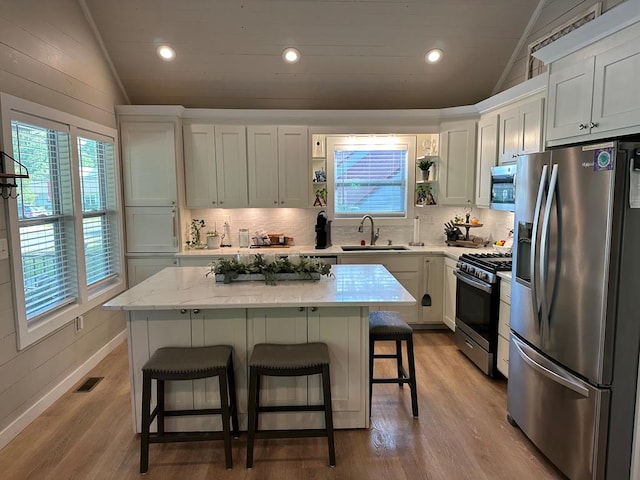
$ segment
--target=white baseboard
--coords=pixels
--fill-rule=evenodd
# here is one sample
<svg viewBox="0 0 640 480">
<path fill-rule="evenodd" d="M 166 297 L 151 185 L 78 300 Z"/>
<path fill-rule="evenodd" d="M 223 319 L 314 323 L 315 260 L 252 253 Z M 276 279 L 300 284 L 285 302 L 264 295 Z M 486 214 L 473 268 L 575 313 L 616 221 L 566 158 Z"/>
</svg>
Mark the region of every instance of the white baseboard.
<svg viewBox="0 0 640 480">
<path fill-rule="evenodd" d="M 81 379 L 112 351 L 126 339 L 126 330 L 123 330 L 94 354 L 90 357 L 81 365 L 10 424 L 0 432 L 0 451 L 24 429 L 56 401 L 76 384 Z"/>
</svg>

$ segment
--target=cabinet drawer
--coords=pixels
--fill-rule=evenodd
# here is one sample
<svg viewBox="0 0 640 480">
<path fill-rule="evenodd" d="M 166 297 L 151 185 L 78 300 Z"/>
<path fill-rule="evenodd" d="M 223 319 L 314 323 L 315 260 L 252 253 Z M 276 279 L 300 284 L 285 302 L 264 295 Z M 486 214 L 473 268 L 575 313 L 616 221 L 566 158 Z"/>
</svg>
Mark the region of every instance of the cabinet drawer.
<svg viewBox="0 0 640 480">
<path fill-rule="evenodd" d="M 504 376 L 508 378 L 509 352 L 509 341 L 503 336 L 499 335 L 498 338 L 497 366 L 497 368 Z"/>
<path fill-rule="evenodd" d="M 499 334 L 505 337 L 505 338 L 509 338 L 510 332 L 510 305 L 500 300 L 499 309 Z"/>
<path fill-rule="evenodd" d="M 500 282 L 500 300 L 507 303 L 508 304 L 510 304 L 511 294 L 511 284 L 512 283 L 507 280 L 501 279 Z"/>
</svg>

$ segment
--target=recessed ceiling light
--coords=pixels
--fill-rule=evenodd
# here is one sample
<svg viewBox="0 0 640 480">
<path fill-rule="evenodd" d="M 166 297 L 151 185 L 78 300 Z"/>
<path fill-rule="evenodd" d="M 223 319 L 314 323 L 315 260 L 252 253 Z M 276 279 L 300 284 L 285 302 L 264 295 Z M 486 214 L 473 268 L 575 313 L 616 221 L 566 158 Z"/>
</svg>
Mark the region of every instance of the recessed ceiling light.
<svg viewBox="0 0 640 480">
<path fill-rule="evenodd" d="M 291 47 L 285 49 L 282 54 L 282 57 L 286 63 L 295 63 L 299 60 L 301 55 L 300 52 L 295 48 Z"/>
<path fill-rule="evenodd" d="M 425 60 L 429 63 L 436 63 L 440 61 L 443 55 L 443 54 L 442 50 L 438 49 L 432 49 L 427 52 L 425 56 Z"/>
<path fill-rule="evenodd" d="M 175 59 L 176 54 L 174 50 L 170 46 L 164 45 L 157 47 L 157 53 L 159 57 L 163 60 L 168 61 Z"/>
</svg>

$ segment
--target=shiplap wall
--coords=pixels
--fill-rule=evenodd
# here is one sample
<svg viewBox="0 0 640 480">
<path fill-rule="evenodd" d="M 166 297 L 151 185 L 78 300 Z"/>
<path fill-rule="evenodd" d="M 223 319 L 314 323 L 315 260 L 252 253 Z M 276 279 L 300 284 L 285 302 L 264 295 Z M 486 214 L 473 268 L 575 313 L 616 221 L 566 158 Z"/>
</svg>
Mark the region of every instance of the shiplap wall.
<svg viewBox="0 0 640 480">
<path fill-rule="evenodd" d="M 601 3 L 601 14 L 623 2 L 625 0 L 600 0 L 599 2 L 594 0 L 547 0 L 544 4 L 538 18 L 526 40 L 517 55 L 513 65 L 502 86 L 501 90 L 505 90 L 514 86 L 526 80 L 526 70 L 528 50 L 529 44 L 543 37 L 576 16 L 585 12 L 597 3 Z"/>
<path fill-rule="evenodd" d="M 114 104 L 126 103 L 93 35 L 77 0 L 35 1 L 2 1 L 0 3 L 0 89 L 4 92 L 112 127 L 116 126 Z M 7 435 L 7 427 L 19 419 L 48 393 L 125 329 L 123 313 L 95 309 L 84 316 L 84 329 L 76 334 L 74 324 L 69 324 L 41 341 L 21 351 L 16 348 L 16 330 L 14 320 L 10 260 L 0 260 L 0 431 Z M 16 201 L 0 199 L 0 238 L 7 238 L 7 202 Z"/>
</svg>

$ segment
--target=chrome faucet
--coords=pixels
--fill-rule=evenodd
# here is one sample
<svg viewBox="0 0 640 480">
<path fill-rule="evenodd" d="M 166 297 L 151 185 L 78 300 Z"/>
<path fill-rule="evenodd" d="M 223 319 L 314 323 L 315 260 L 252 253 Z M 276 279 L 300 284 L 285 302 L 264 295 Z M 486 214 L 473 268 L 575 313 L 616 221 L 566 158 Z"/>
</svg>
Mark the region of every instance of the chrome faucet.
<svg viewBox="0 0 640 480">
<path fill-rule="evenodd" d="M 379 238 L 379 228 L 375 229 L 374 225 L 374 221 L 372 217 L 369 215 L 364 215 L 362 218 L 361 222 L 358 229 L 358 232 L 363 232 L 363 227 L 365 219 L 369 219 L 371 223 L 371 234 L 370 245 L 375 245 L 376 240 Z"/>
</svg>

